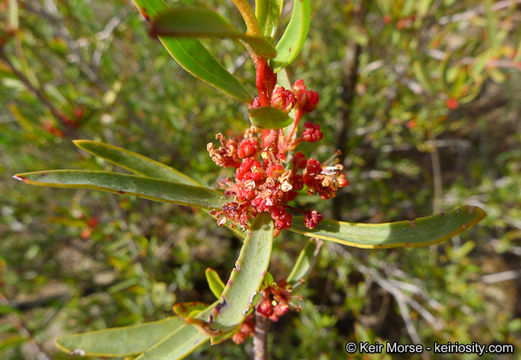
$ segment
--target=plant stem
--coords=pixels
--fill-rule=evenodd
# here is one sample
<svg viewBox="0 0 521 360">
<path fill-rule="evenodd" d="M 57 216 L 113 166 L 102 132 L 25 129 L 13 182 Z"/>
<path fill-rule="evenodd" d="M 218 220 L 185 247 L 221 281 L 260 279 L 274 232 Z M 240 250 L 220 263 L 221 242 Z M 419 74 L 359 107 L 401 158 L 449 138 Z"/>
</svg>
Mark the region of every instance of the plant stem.
<svg viewBox="0 0 521 360">
<path fill-rule="evenodd" d="M 8 319 L 14 324 L 19 333 L 23 338 L 27 339 L 32 349 L 34 355 L 36 359 L 43 360 L 52 360 L 49 356 L 43 349 L 42 345 L 36 341 L 32 333 L 26 325 L 21 315 L 18 315 L 15 313 L 8 315 Z M 11 307 L 11 304 L 7 297 L 0 293 L 0 305 Z"/>
<path fill-rule="evenodd" d="M 298 108 L 295 112 L 295 117 L 291 131 L 290 131 L 288 136 L 287 139 L 288 144 L 290 144 L 294 135 L 295 131 L 298 126 L 299 122 L 301 119 L 303 115 L 302 111 L 299 109 Z"/>
<path fill-rule="evenodd" d="M 254 344 L 254 360 L 268 360 L 268 346 L 267 341 L 269 329 L 269 324 L 270 320 L 266 318 L 261 315 L 256 313 L 255 316 Z"/>
<path fill-rule="evenodd" d="M 434 188 L 433 211 L 434 213 L 438 213 L 441 211 L 442 199 L 442 176 L 440 160 L 439 152 L 437 146 L 434 142 L 434 147 L 431 153 L 432 170 L 433 184 Z"/>
<path fill-rule="evenodd" d="M 265 59 L 258 57 L 254 58 L 256 69 L 256 85 L 259 95 L 260 106 L 270 106 L 270 101 L 268 93 L 265 82 L 266 69 L 268 65 Z"/>
<path fill-rule="evenodd" d="M 246 31 L 251 35 L 261 35 L 260 26 L 253 10 L 253 9 L 247 0 L 231 0 L 237 8 L 241 14 L 246 24 L 248 30 Z"/>
</svg>

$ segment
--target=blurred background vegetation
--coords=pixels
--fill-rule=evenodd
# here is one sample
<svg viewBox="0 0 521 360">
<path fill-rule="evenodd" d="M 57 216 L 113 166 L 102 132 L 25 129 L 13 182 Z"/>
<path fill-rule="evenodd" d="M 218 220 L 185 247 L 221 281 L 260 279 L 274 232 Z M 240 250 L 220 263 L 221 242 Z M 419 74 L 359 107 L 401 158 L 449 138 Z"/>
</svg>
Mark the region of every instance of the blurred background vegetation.
<svg viewBox="0 0 521 360">
<path fill-rule="evenodd" d="M 492 359 L 521 359 L 521 22 L 521 1 L 443 0 L 314 1 L 309 41 L 290 70 L 291 80 L 301 78 L 322 97 L 312 120 L 322 126 L 325 140 L 304 150 L 322 160 L 340 147 L 350 183 L 335 200 L 319 203 L 326 216 L 353 222 L 379 222 L 409 219 L 467 204 L 481 206 L 489 216 L 477 226 L 443 244 L 426 248 L 370 251 L 326 244 L 303 294 L 302 312 L 290 314 L 271 327 L 270 343 L 273 359 L 345 359 L 344 345 L 347 340 L 395 341 L 428 345 L 434 342 L 514 343 L 516 354 L 484 357 Z M 205 215 L 188 208 L 95 192 L 50 189 L 26 186 L 11 179 L 14 173 L 59 168 L 118 170 L 76 149 L 70 140 L 82 137 L 121 146 L 168 164 L 211 186 L 223 175 L 204 151 L 217 132 L 231 135 L 248 126 L 245 107 L 187 74 L 170 58 L 159 43 L 147 35 L 147 25 L 130 1 L 69 0 L 0 0 L 0 359 L 70 359 L 54 347 L 54 338 L 62 334 L 132 324 L 171 316 L 173 303 L 190 300 L 211 301 L 213 297 L 204 280 L 204 268 L 213 267 L 226 279 L 240 247 L 240 241 Z M 240 46 L 228 41 L 205 42 L 227 67 L 246 83 L 253 94 L 254 74 L 251 62 Z M 270 269 L 276 279 L 286 276 L 306 239 L 285 234 L 277 239 Z M 237 346 L 230 341 L 220 346 L 205 345 L 190 357 L 196 359 L 248 359 L 252 343 Z M 240 25 L 242 21 L 230 1 L 178 1 L 177 3 L 212 6 Z M 470 359 L 476 356 L 436 355 L 425 353 L 423 358 Z M 292 9 L 289 0 L 284 14 Z"/>
</svg>

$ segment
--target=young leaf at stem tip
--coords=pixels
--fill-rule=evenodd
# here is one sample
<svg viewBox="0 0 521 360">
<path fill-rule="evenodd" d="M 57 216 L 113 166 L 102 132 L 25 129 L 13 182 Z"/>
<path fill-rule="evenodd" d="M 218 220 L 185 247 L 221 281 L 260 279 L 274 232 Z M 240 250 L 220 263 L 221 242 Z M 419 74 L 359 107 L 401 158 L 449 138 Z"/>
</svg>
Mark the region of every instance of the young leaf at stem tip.
<svg viewBox="0 0 521 360">
<path fill-rule="evenodd" d="M 188 72 L 199 79 L 235 98 L 244 103 L 249 103 L 251 98 L 244 86 L 229 72 L 216 59 L 197 39 L 186 38 L 182 39 L 165 37 L 159 37 L 159 39 L 167 51 L 176 61 L 180 65 Z M 156 16 L 161 12 L 167 10 L 168 6 L 164 0 L 134 0 L 135 4 L 145 19 L 150 23 L 150 19 Z"/>
<path fill-rule="evenodd" d="M 310 0 L 299 0 L 294 2 L 290 21 L 282 37 L 276 46 L 277 56 L 270 62 L 275 72 L 277 72 L 291 64 L 296 58 L 302 49 L 306 40 L 309 31 L 311 12 L 311 5 Z"/>
<path fill-rule="evenodd" d="M 151 35 L 177 37 L 181 38 L 186 37 L 198 37 L 225 38 L 235 40 L 241 40 L 247 43 L 256 55 L 268 58 L 274 58 L 277 53 L 275 48 L 265 37 L 247 35 L 239 31 L 226 19 L 219 14 L 211 10 L 203 8 L 174 8 L 163 12 L 153 19 L 151 30 Z"/>
<path fill-rule="evenodd" d="M 263 33 L 268 39 L 273 39 L 277 32 L 279 25 L 280 19 L 282 12 L 284 1 L 282 0 L 256 0 L 255 4 L 255 8 L 256 16 L 261 27 Z"/>
</svg>

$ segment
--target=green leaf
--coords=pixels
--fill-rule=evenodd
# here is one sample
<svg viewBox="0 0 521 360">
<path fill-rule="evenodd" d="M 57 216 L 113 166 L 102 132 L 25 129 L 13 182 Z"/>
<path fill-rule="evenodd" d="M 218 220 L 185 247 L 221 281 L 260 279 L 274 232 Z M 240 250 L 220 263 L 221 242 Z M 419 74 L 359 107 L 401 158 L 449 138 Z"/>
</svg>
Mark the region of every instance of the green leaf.
<svg viewBox="0 0 521 360">
<path fill-rule="evenodd" d="M 172 57 L 187 71 L 194 76 L 216 88 L 245 103 L 249 103 L 252 99 L 242 84 L 219 63 L 197 39 L 186 39 L 168 38 L 160 37 L 159 39 Z M 156 16 L 163 11 L 167 10 L 168 8 L 164 0 L 133 0 L 137 7 L 147 21 Z"/>
<path fill-rule="evenodd" d="M 77 354 L 82 353 L 86 356 L 121 357 L 135 355 L 143 352 L 164 338 L 184 325 L 184 321 L 177 317 L 173 317 L 162 320 L 131 326 L 107 329 L 78 334 L 61 336 L 56 341 L 57 346 L 62 350 L 70 353 L 76 351 Z"/>
<path fill-rule="evenodd" d="M 284 2 L 283 0 L 256 0 L 255 10 L 257 19 L 261 27 L 264 36 L 270 39 L 273 39 L 277 32 L 282 11 Z"/>
<path fill-rule="evenodd" d="M 106 160 L 116 165 L 140 175 L 167 180 L 174 182 L 191 185 L 204 187 L 190 177 L 166 165 L 141 155 L 116 146 L 110 145 L 104 143 L 87 140 L 74 140 L 74 144 L 80 148 L 96 156 Z M 241 238 L 246 237 L 241 231 L 226 224 L 231 230 Z"/>
<path fill-rule="evenodd" d="M 216 271 L 210 268 L 207 268 L 205 272 L 206 279 L 208 283 L 210 289 L 216 298 L 220 298 L 221 294 L 224 290 L 225 286 L 223 282 Z"/>
<path fill-rule="evenodd" d="M 179 183 L 190 185 L 201 186 L 196 181 L 177 170 L 166 165 L 141 155 L 116 146 L 89 140 L 73 140 L 74 144 L 81 149 L 95 156 L 106 160 L 116 165 L 128 170 L 144 176 L 168 180 Z"/>
<path fill-rule="evenodd" d="M 174 305 L 173 309 L 175 314 L 179 316 L 184 319 L 189 318 L 194 318 L 208 308 L 208 304 L 200 302 L 185 302 L 179 303 Z"/>
<path fill-rule="evenodd" d="M 468 206 L 463 206 L 447 212 L 420 218 L 414 220 L 389 223 L 375 224 L 348 223 L 325 219 L 313 230 L 308 229 L 304 226 L 302 217 L 294 217 L 293 224 L 290 230 L 304 235 L 360 248 L 382 248 L 427 246 L 445 241 L 471 227 L 483 219 L 487 215 L 480 207 Z"/>
<path fill-rule="evenodd" d="M 186 318 L 188 323 L 182 326 L 176 331 L 155 345 L 135 360 L 171 360 L 180 359 L 188 355 L 212 336 L 216 343 L 228 338 L 242 322 L 251 306 L 250 302 L 257 293 L 265 275 L 269 262 L 273 240 L 273 224 L 269 215 L 264 213 L 257 215 L 246 238 L 229 280 L 220 297 L 220 301 L 211 305 L 194 318 Z"/>
<path fill-rule="evenodd" d="M 222 207 L 226 200 L 222 193 L 205 188 L 176 183 L 170 181 L 139 176 L 99 171 L 61 170 L 50 170 L 46 171 L 18 174 L 13 177 L 28 184 L 40 186 L 71 188 L 80 188 L 100 190 L 114 193 L 132 195 L 152 200 L 210 209 Z"/>
<path fill-rule="evenodd" d="M 241 324 L 252 305 L 253 298 L 256 296 L 260 286 L 265 276 L 269 263 L 273 241 L 273 223 L 268 213 L 263 213 L 256 216 L 246 238 L 231 275 L 221 295 L 219 303 L 212 312 L 213 318 L 212 327 L 224 331 L 230 331 Z"/>
<path fill-rule="evenodd" d="M 313 266 L 316 257 L 320 251 L 320 247 L 314 239 L 310 239 L 306 245 L 301 252 L 292 270 L 287 279 L 288 283 L 295 287 L 302 283 L 309 274 Z"/>
<path fill-rule="evenodd" d="M 279 109 L 267 106 L 265 107 L 261 107 L 247 110 L 252 124 L 257 127 L 263 129 L 279 129 L 289 125 L 293 122 L 293 119 L 285 112 Z"/>
<path fill-rule="evenodd" d="M 308 33 L 310 24 L 311 10 L 310 0 L 299 0 L 294 2 L 291 18 L 289 23 L 282 37 L 276 47 L 277 55 L 272 61 L 272 67 L 276 73 L 293 62 L 302 49 L 306 40 Z"/>
<path fill-rule="evenodd" d="M 193 325 L 185 323 L 175 331 L 153 346 L 136 359 L 137 360 L 171 360 L 182 359 L 210 339 L 210 335 L 199 328 Z M 203 319 L 207 319 L 211 311 L 215 307 L 215 302 L 196 317 L 199 321 L 204 322 Z"/>
<path fill-rule="evenodd" d="M 247 35 L 239 31 L 226 19 L 219 14 L 211 10 L 203 8 L 174 8 L 163 12 L 153 19 L 151 31 L 151 35 L 179 37 L 200 37 L 223 38 L 237 40 L 241 40 L 247 43 L 256 54 L 267 58 L 271 58 L 275 57 L 277 53 L 273 45 L 265 37 Z"/>
</svg>

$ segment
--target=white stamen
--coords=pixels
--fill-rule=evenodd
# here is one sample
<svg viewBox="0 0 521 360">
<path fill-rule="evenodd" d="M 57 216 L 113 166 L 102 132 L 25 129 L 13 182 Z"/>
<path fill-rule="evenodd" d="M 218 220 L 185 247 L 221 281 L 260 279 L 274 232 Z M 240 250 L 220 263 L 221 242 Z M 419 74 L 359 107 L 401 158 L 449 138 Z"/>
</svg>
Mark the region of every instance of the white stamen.
<svg viewBox="0 0 521 360">
<path fill-rule="evenodd" d="M 284 181 L 281 185 L 281 190 L 284 192 L 288 192 L 292 190 L 292 186 L 288 181 Z"/>
</svg>

